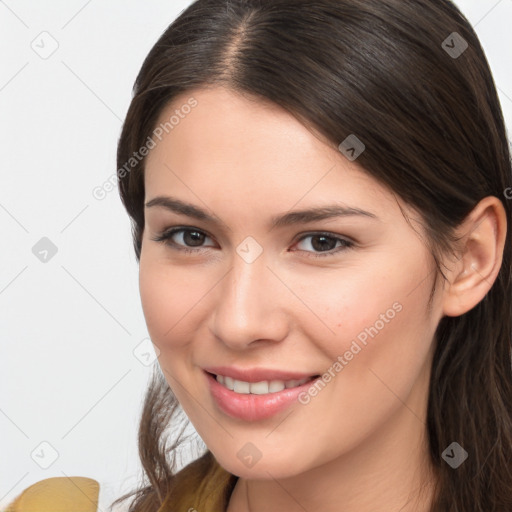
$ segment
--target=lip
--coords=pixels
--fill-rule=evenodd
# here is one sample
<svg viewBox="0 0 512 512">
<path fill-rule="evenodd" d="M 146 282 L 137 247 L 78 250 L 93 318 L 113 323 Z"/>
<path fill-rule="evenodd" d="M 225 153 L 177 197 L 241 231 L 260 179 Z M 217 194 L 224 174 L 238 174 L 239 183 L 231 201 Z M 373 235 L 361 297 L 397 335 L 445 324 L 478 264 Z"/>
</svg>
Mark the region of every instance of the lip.
<svg viewBox="0 0 512 512">
<path fill-rule="evenodd" d="M 280 380 L 284 381 L 293 380 L 299 380 L 318 375 L 318 373 L 304 373 L 278 370 L 259 368 L 240 369 L 235 367 L 219 366 L 213 367 L 203 368 L 204 371 L 217 375 L 227 376 L 237 380 L 254 383 L 263 381 Z"/>
<path fill-rule="evenodd" d="M 204 370 L 211 394 L 219 408 L 226 414 L 234 418 L 241 419 L 245 421 L 257 421 L 266 419 L 282 411 L 293 404 L 301 393 L 306 392 L 310 386 L 314 385 L 317 380 L 321 378 L 320 376 L 298 387 L 285 389 L 281 391 L 277 392 L 259 395 L 255 394 L 240 394 L 230 390 L 219 383 L 214 376 Z M 288 379 L 276 379 L 279 380 L 290 380 Z"/>
</svg>

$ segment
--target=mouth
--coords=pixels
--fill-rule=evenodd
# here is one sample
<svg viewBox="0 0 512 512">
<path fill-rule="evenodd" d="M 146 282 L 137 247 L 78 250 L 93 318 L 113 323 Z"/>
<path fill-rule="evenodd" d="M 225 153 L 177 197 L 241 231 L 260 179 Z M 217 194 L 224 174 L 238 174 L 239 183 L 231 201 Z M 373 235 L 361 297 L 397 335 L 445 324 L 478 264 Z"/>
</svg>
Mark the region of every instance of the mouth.
<svg viewBox="0 0 512 512">
<path fill-rule="evenodd" d="M 260 395 L 278 393 L 286 389 L 292 389 L 300 387 L 320 377 L 319 373 L 302 379 L 278 380 L 264 380 L 257 382 L 251 382 L 234 379 L 230 377 L 206 371 L 204 372 L 217 381 L 220 385 L 229 390 L 239 394 L 251 394 Z"/>
<path fill-rule="evenodd" d="M 213 400 L 219 410 L 232 418 L 249 422 L 253 422 L 268 419 L 298 402 L 300 396 L 308 392 L 309 388 L 315 385 L 321 375 L 314 375 L 298 381 L 270 381 L 250 382 L 238 381 L 227 377 L 221 382 L 222 376 L 203 370 Z"/>
</svg>

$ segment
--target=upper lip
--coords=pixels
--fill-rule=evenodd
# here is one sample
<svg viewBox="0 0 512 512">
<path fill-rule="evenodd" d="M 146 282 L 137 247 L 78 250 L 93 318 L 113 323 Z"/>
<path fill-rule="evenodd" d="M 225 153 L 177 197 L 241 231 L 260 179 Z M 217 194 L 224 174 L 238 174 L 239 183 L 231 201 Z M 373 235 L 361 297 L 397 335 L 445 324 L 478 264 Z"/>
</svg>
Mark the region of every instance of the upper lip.
<svg viewBox="0 0 512 512">
<path fill-rule="evenodd" d="M 223 366 L 218 366 L 214 367 L 205 367 L 203 370 L 212 374 L 230 377 L 236 380 L 253 383 L 256 382 L 276 380 L 286 381 L 291 380 L 299 380 L 318 375 L 318 373 L 306 373 L 300 372 L 261 368 L 245 368 L 247 369 Z"/>
</svg>

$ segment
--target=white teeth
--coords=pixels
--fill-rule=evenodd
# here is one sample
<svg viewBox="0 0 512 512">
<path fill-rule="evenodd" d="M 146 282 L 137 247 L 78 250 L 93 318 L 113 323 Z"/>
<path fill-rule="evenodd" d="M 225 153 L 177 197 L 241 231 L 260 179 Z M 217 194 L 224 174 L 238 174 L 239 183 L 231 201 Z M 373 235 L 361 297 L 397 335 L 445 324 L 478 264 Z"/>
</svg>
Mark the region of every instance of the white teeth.
<svg viewBox="0 0 512 512">
<path fill-rule="evenodd" d="M 234 380 L 233 389 L 234 392 L 245 394 L 250 393 L 250 383 L 236 380 Z"/>
<path fill-rule="evenodd" d="M 237 380 L 227 376 L 217 375 L 216 380 L 225 387 L 237 393 L 244 394 L 263 394 L 272 393 L 299 386 L 309 381 L 310 377 L 300 380 L 281 381 L 277 380 L 267 381 L 263 381 L 252 383 Z"/>
<path fill-rule="evenodd" d="M 281 391 L 287 387 L 286 382 L 277 380 L 273 380 L 268 382 L 268 392 L 270 393 L 277 392 Z"/>
<path fill-rule="evenodd" d="M 228 389 L 233 390 L 234 388 L 234 381 L 232 378 L 228 377 L 224 377 L 224 384 Z"/>
<path fill-rule="evenodd" d="M 269 387 L 269 383 L 265 381 L 255 383 L 251 383 L 250 388 L 251 393 L 254 394 L 266 394 L 270 392 Z M 276 389 L 275 385 L 273 389 L 272 387 L 272 392 L 279 391 L 278 386 Z"/>
</svg>

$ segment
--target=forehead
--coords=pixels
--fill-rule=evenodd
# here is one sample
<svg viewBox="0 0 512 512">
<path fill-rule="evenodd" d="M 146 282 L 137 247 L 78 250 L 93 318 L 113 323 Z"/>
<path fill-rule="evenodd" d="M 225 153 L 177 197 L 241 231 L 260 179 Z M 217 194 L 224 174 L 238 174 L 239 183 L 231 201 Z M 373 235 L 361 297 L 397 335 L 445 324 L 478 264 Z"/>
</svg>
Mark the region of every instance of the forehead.
<svg viewBox="0 0 512 512">
<path fill-rule="evenodd" d="M 307 128 L 288 112 L 274 104 L 218 87 L 207 89 L 198 89 L 181 94 L 162 111 L 156 126 L 168 125 L 147 158 L 145 168 L 146 199 L 165 193 L 182 196 L 187 199 L 208 198 L 222 203 L 228 200 L 255 210 L 264 205 L 277 204 L 276 210 L 325 202 L 337 202 L 380 210 L 398 209 L 393 195 L 355 163 L 347 160 L 332 143 Z"/>
</svg>

